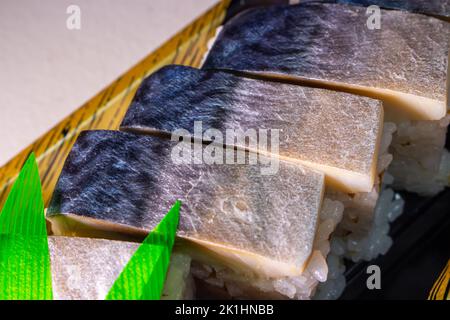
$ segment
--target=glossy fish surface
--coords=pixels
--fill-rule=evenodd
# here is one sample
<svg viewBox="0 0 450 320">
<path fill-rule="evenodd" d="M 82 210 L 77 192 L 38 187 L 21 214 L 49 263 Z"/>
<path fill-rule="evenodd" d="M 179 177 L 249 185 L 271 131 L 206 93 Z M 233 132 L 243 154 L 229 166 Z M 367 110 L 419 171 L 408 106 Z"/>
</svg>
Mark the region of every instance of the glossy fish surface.
<svg viewBox="0 0 450 320">
<path fill-rule="evenodd" d="M 54 299 L 59 300 L 104 300 L 112 286 L 123 270 L 134 253 L 139 248 L 139 243 L 98 239 L 54 236 L 50 236 L 48 240 L 52 274 L 52 286 Z M 181 299 L 186 286 L 185 277 L 180 277 L 177 273 L 189 273 L 190 263 L 189 257 L 182 254 L 174 253 L 171 257 L 163 299 Z"/>
<path fill-rule="evenodd" d="M 168 66 L 148 77 L 140 87 L 121 125 L 122 130 L 152 133 L 157 132 L 171 133 L 180 129 L 187 130 L 193 137 L 195 123 L 201 123 L 202 130 L 217 129 L 225 137 L 228 129 L 243 132 L 253 132 L 258 133 L 258 129 L 279 130 L 279 154 L 283 159 L 299 162 L 306 166 L 325 172 L 328 183 L 349 192 L 368 192 L 373 188 L 377 155 L 383 123 L 383 109 L 380 101 L 351 94 L 288 84 L 244 78 L 223 72 L 207 71 L 181 66 Z M 249 134 L 250 142 L 238 141 L 236 145 L 255 151 L 258 138 Z M 264 150 L 258 149 L 259 152 L 269 153 L 274 151 L 269 149 Z"/>
<path fill-rule="evenodd" d="M 225 24 L 205 62 L 204 69 L 226 69 L 305 82 L 317 86 L 352 92 L 388 101 L 409 112 L 411 118 L 429 120 L 441 119 L 446 113 L 446 90 L 447 70 L 450 34 L 450 23 L 424 15 L 394 10 L 381 10 L 379 28 L 370 21 L 364 7 L 348 5 L 323 3 L 305 3 L 291 6 L 276 6 L 252 9 L 244 12 Z"/>
<path fill-rule="evenodd" d="M 115 237 L 111 231 L 122 233 L 140 232 L 145 234 L 155 227 L 177 199 L 181 200 L 180 222 L 177 235 L 198 247 L 212 251 L 226 261 L 233 261 L 262 272 L 279 275 L 300 274 L 311 252 L 324 188 L 324 177 L 322 173 L 282 161 L 276 174 L 261 175 L 261 165 L 235 164 L 218 164 L 212 165 L 174 162 L 172 156 L 173 146 L 179 143 L 155 137 L 142 136 L 112 131 L 89 131 L 80 135 L 66 161 L 55 190 L 47 215 L 52 224 L 53 233 L 61 235 L 91 235 L 92 229 L 103 229 L 105 235 Z"/>
<path fill-rule="evenodd" d="M 52 284 L 54 299 L 59 300 L 104 300 L 115 281 L 139 246 L 139 243 L 95 239 L 68 237 L 60 237 L 50 236 L 48 239 L 51 264 L 52 278 Z"/>
</svg>

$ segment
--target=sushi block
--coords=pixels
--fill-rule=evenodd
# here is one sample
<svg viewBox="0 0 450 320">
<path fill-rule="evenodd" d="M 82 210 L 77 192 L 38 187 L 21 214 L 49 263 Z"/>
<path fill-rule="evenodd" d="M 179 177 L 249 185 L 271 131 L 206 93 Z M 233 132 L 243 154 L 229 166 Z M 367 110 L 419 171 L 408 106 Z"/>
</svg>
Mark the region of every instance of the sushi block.
<svg viewBox="0 0 450 320">
<path fill-rule="evenodd" d="M 387 216 L 394 206 L 397 214 L 401 213 L 402 199 L 394 202 L 393 195 L 382 213 L 383 223 L 380 229 L 374 224 L 376 208 L 379 196 L 387 187 L 381 185 L 381 178 L 393 157 L 388 150 L 395 124 L 383 122 L 383 109 L 380 101 L 347 93 L 240 77 L 225 72 L 200 70 L 183 66 L 167 66 L 146 79 L 138 90 L 121 125 L 121 130 L 144 134 L 157 135 L 183 134 L 208 142 L 218 143 L 218 133 L 211 137 L 206 133 L 214 129 L 228 138 L 227 129 L 248 133 L 248 139 L 231 140 L 231 147 L 236 146 L 264 154 L 278 155 L 281 159 L 324 172 L 326 178 L 327 196 L 345 203 L 344 218 L 338 229 L 344 248 L 339 251 L 355 260 L 375 258 L 379 253 L 385 253 L 391 239 L 384 233 L 380 246 L 375 246 L 367 239 L 374 231 L 388 228 Z M 280 130 L 278 147 L 269 149 L 259 147 L 258 137 L 250 135 L 251 131 L 259 128 Z M 200 122 L 204 131 L 196 132 L 196 125 Z M 221 143 L 230 148 L 228 139 L 221 139 Z M 352 243 L 352 247 L 345 244 Z"/>
<path fill-rule="evenodd" d="M 104 300 L 116 280 L 140 244 L 134 242 L 114 241 L 101 239 L 49 236 L 48 241 L 51 265 L 53 298 L 57 300 Z M 176 300 L 190 297 L 192 290 L 193 281 L 189 278 L 190 264 L 190 257 L 175 252 L 172 256 L 163 293 L 162 299 L 169 299 Z"/>
<path fill-rule="evenodd" d="M 444 150 L 446 132 L 449 121 L 448 111 L 450 106 L 448 94 L 450 26 L 448 22 L 424 15 L 394 10 L 380 10 L 380 28 L 368 27 L 368 16 L 364 7 L 348 5 L 310 2 L 291 6 L 273 6 L 248 10 L 237 16 L 224 25 L 207 57 L 203 68 L 225 70 L 243 75 L 349 92 L 382 100 L 385 108 L 385 119 L 398 125 L 390 149 L 393 155 L 393 161 L 390 172 L 394 177 L 394 186 L 424 195 L 435 195 L 448 184 L 449 164 L 442 161 L 449 158 L 448 152 Z"/>
<path fill-rule="evenodd" d="M 235 146 L 264 154 L 278 154 L 281 159 L 301 164 L 325 173 L 328 185 L 349 193 L 370 192 L 373 188 L 376 177 L 378 152 L 383 130 L 383 108 L 379 101 L 350 94 L 284 84 L 241 78 L 223 72 L 205 71 L 183 66 L 168 66 L 153 74 L 144 81 L 134 99 L 121 125 L 121 130 L 150 134 L 159 132 L 170 135 L 180 130 L 186 135 L 210 142 L 214 141 L 218 142 L 219 137 L 207 133 L 216 130 L 224 137 L 220 142 L 226 145 L 233 142 Z M 279 130 L 278 141 L 271 139 L 271 149 L 267 143 L 263 144 L 260 129 L 271 130 Z M 229 139 L 232 131 L 237 136 L 236 140 Z"/>
<path fill-rule="evenodd" d="M 342 206 L 339 202 L 326 199 L 323 206 L 324 175 L 320 172 L 279 160 L 278 173 L 270 175 L 261 174 L 262 163 L 268 163 L 268 159 L 261 159 L 259 164 L 197 164 L 174 160 L 173 151 L 178 154 L 181 143 L 187 155 L 192 144 L 153 137 L 111 131 L 90 131 L 80 135 L 66 161 L 47 212 L 54 235 L 71 235 L 121 239 L 140 239 L 154 227 L 175 200 L 181 199 L 180 220 L 175 247 L 178 251 L 190 255 L 194 261 L 215 270 L 216 283 L 225 287 L 232 281 L 238 287 L 249 286 L 257 293 L 271 284 L 270 297 L 308 298 L 313 295 L 318 283 L 326 280 L 328 272 L 326 258 L 330 250 L 329 237 L 342 216 Z M 278 280 L 287 281 L 294 290 L 289 292 L 275 287 Z M 208 146 L 199 145 L 201 152 L 206 152 Z"/>
<path fill-rule="evenodd" d="M 417 14 L 400 11 L 381 10 L 382 24 L 379 29 L 368 29 L 366 9 L 358 6 L 322 3 L 306 3 L 292 6 L 275 6 L 252 9 L 237 16 L 224 26 L 206 60 L 204 68 L 217 68 L 277 76 L 284 79 L 301 80 L 319 85 L 324 85 L 375 97 L 394 102 L 397 107 L 402 107 L 412 117 L 430 120 L 438 120 L 446 114 L 445 89 L 450 33 L 450 25 L 440 20 Z"/>
<path fill-rule="evenodd" d="M 450 22 L 450 1 L 448 0 L 377 0 L 319 0 L 322 2 L 337 3 L 357 5 L 368 7 L 374 5 L 378 6 L 382 8 L 391 9 L 395 9 L 407 11 L 424 14 L 437 17 Z M 317 2 L 318 0 L 301 0 L 301 2 L 310 2 L 314 1 Z"/>
</svg>

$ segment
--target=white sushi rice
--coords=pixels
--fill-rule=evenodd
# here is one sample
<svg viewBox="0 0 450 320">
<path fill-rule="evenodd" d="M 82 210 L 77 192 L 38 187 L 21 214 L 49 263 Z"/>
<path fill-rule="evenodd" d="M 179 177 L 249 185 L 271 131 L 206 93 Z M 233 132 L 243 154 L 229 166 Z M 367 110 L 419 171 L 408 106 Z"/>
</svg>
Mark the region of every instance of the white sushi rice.
<svg viewBox="0 0 450 320">
<path fill-rule="evenodd" d="M 397 217 L 401 214 L 404 202 L 398 194 L 394 195 L 392 190 L 387 187 L 394 182 L 392 175 L 385 173 L 393 158 L 389 152 L 394 133 L 396 132 L 396 125 L 387 121 L 384 125 L 378 160 L 377 172 L 378 178 L 372 191 L 368 193 L 360 193 L 351 195 L 336 191 L 330 190 L 327 191 L 327 196 L 343 203 L 345 208 L 343 220 L 339 225 L 334 235 L 338 242 L 345 243 L 344 250 L 345 248 L 344 256 L 354 261 L 365 260 L 370 260 L 386 252 L 390 245 L 391 241 L 387 235 L 389 228 L 387 216 Z M 386 237 L 376 237 L 375 234 L 381 233 L 381 228 Z M 383 183 L 379 183 L 381 175 L 383 178 Z"/>
<path fill-rule="evenodd" d="M 394 178 L 393 186 L 396 188 L 414 192 L 424 196 L 432 196 L 443 190 L 449 184 L 450 168 L 450 161 L 448 151 L 444 148 L 445 144 L 447 130 L 450 120 L 450 116 L 447 116 L 438 121 L 403 121 L 397 124 L 397 131 L 394 135 L 392 144 L 390 150 L 393 153 L 394 159 L 388 171 Z"/>
<path fill-rule="evenodd" d="M 389 148 L 390 155 L 386 151 L 383 156 L 378 158 L 378 165 L 385 168 L 389 167 L 388 171 L 394 179 L 392 186 L 397 189 L 413 192 L 423 196 L 433 196 L 441 191 L 450 184 L 450 157 L 449 153 L 445 148 L 446 134 L 450 119 L 449 115 L 438 121 L 414 121 L 396 120 L 394 124 L 390 118 L 395 107 L 385 105 L 387 120 L 385 123 L 385 129 L 391 130 L 392 137 L 386 136 L 382 143 L 382 148 Z M 202 67 L 219 34 L 224 26 L 219 26 L 215 31 L 215 35 L 208 41 L 207 48 L 202 59 L 201 65 Z"/>
<path fill-rule="evenodd" d="M 377 172 L 383 183 L 370 192 L 351 195 L 328 190 L 326 194 L 327 198 L 324 202 L 324 209 L 330 202 L 345 207 L 343 217 L 329 241 L 315 244 L 315 249 L 321 248 L 321 258 L 326 257 L 326 265 L 319 259 L 312 259 L 303 275 L 299 277 L 271 280 L 251 280 L 256 288 L 267 293 L 279 293 L 283 297 L 294 299 L 338 299 L 346 287 L 344 257 L 355 262 L 363 260 L 369 261 L 387 252 L 393 243 L 389 235 L 390 224 L 403 213 L 404 200 L 390 188 L 392 186 L 425 195 L 434 195 L 447 186 L 450 173 L 450 153 L 444 148 L 446 132 L 449 121 L 449 116 L 439 121 L 415 121 L 401 122 L 397 125 L 391 122 L 385 122 L 379 154 Z M 238 297 L 243 293 L 241 281 L 221 281 L 232 297 Z M 322 281 L 325 277 L 324 271 L 327 270 L 326 281 Z"/>
<path fill-rule="evenodd" d="M 294 299 L 310 299 L 314 294 L 318 283 L 327 281 L 328 269 L 326 258 L 330 251 L 330 236 L 342 218 L 344 208 L 341 202 L 328 199 L 324 199 L 319 218 L 318 228 L 315 240 L 312 254 L 302 275 L 294 277 L 287 277 L 274 279 L 256 278 L 258 277 L 249 278 L 222 267 L 206 265 L 197 262 L 192 264 L 192 272 L 195 277 L 215 286 L 225 289 L 231 297 L 238 298 L 249 298 L 259 297 L 263 298 Z"/>
<path fill-rule="evenodd" d="M 230 296 L 235 298 L 256 297 L 268 298 L 309 299 L 337 299 L 342 293 L 346 286 L 344 257 L 354 261 L 369 260 L 386 253 L 392 244 L 392 240 L 388 234 L 391 223 L 403 212 L 404 200 L 389 187 L 393 182 L 393 177 L 385 172 L 392 160 L 392 156 L 389 152 L 396 128 L 395 124 L 387 122 L 384 127 L 379 154 L 377 171 L 379 176 L 383 176 L 383 183 L 377 182 L 372 192 L 351 195 L 331 190 L 327 190 L 319 220 L 319 225 L 312 256 L 305 270 L 301 276 L 276 279 L 246 278 L 227 269 L 217 266 L 209 266 L 194 262 L 192 266 L 192 272 L 194 276 L 212 285 L 220 287 L 227 291 Z"/>
<path fill-rule="evenodd" d="M 193 263 L 193 272 L 195 276 L 208 282 L 225 288 L 232 297 L 243 297 L 248 286 L 252 283 L 252 290 L 268 293 L 267 297 L 301 299 L 338 299 L 346 286 L 344 258 L 357 262 L 362 260 L 369 261 L 387 252 L 393 243 L 389 235 L 390 225 L 403 211 L 404 201 L 399 194 L 394 192 L 391 188 L 410 191 L 425 196 L 435 195 L 450 184 L 450 153 L 444 148 L 447 130 L 450 120 L 450 115 L 438 121 L 410 121 L 404 120 L 392 122 L 389 118 L 384 124 L 382 139 L 380 146 L 377 168 L 378 179 L 372 192 L 352 195 L 327 189 L 321 216 L 325 216 L 327 211 L 340 210 L 344 207 L 342 220 L 332 234 L 330 240 L 323 238 L 330 230 L 337 217 L 329 225 L 327 219 L 321 220 L 317 236 L 322 240 L 315 243 L 315 250 L 320 251 L 320 256 L 313 256 L 301 277 L 277 279 L 242 279 L 228 271 Z M 220 26 L 208 43 L 208 49 L 204 55 L 202 65 L 222 28 Z"/>
<path fill-rule="evenodd" d="M 344 268 L 343 257 L 350 259 L 355 262 L 363 260 L 369 261 L 388 251 L 392 244 L 392 240 L 389 236 L 390 223 L 394 221 L 403 211 L 404 201 L 399 194 L 394 192 L 390 186 L 427 196 L 435 195 L 448 185 L 450 173 L 450 153 L 444 148 L 447 129 L 450 119 L 449 115 L 438 121 L 403 121 L 396 124 L 388 122 L 385 123 L 378 164 L 378 174 L 383 174 L 382 189 L 378 197 L 376 190 L 366 194 L 359 194 L 346 199 L 346 195 L 330 192 L 326 194 L 342 202 L 345 206 L 344 217 L 331 239 L 331 251 L 327 258 L 327 262 L 329 270 L 328 279 L 325 283 L 319 284 L 315 299 L 337 299 L 342 293 L 345 288 Z M 374 199 L 376 199 L 376 205 L 373 211 L 373 220 L 368 219 L 368 214 Z M 358 215 L 356 208 L 362 210 Z"/>
<path fill-rule="evenodd" d="M 327 262 L 329 270 L 328 279 L 325 283 L 319 285 L 315 299 L 337 299 L 342 293 L 346 286 L 344 258 L 348 258 L 355 262 L 363 260 L 369 261 L 388 251 L 392 244 L 392 240 L 389 235 L 390 223 L 403 213 L 404 200 L 388 186 L 393 183 L 393 177 L 385 171 L 392 161 L 392 156 L 389 152 L 391 143 L 397 126 L 393 123 L 385 122 L 379 153 L 377 172 L 379 176 L 383 176 L 382 185 L 377 181 L 372 192 L 350 195 L 331 190 L 327 190 L 327 196 L 342 202 L 345 208 L 343 218 L 331 238 L 331 251 L 327 258 Z"/>
<path fill-rule="evenodd" d="M 331 251 L 327 258 L 327 262 L 329 270 L 328 279 L 325 283 L 319 285 L 315 299 L 337 299 L 342 293 L 345 288 L 346 280 L 344 276 L 345 268 L 343 258 L 348 258 L 356 262 L 362 260 L 369 261 L 381 254 L 385 254 L 392 245 L 392 240 L 389 235 L 390 223 L 402 214 L 404 202 L 402 198 L 390 188 L 384 188 L 381 193 L 374 212 L 374 217 L 373 224 L 369 231 L 365 234 L 351 233 L 345 236 L 334 234 L 331 239 Z"/>
</svg>

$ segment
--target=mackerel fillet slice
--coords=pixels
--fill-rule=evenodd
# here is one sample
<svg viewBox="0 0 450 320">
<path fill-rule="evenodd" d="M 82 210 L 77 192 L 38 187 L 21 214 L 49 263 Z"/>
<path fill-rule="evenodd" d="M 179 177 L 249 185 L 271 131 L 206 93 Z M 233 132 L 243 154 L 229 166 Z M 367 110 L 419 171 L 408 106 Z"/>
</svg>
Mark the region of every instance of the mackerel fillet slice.
<svg viewBox="0 0 450 320">
<path fill-rule="evenodd" d="M 278 171 L 274 174 L 261 174 L 262 164 L 197 164 L 175 161 L 172 153 L 182 144 L 191 148 L 190 143 L 172 141 L 159 138 L 112 131 L 88 131 L 80 135 L 66 161 L 47 212 L 53 234 L 59 235 L 75 235 L 118 239 L 141 240 L 155 227 L 177 199 L 182 201 L 178 234 L 178 245 L 196 259 L 221 264 L 244 272 L 273 277 L 291 276 L 301 274 L 311 254 L 324 190 L 324 177 L 322 173 L 280 160 Z M 205 151 L 207 147 L 200 146 L 200 150 Z"/>
<path fill-rule="evenodd" d="M 268 155 L 278 154 L 282 159 L 325 172 L 327 184 L 345 192 L 370 192 L 374 186 L 379 146 L 383 129 L 383 108 L 380 101 L 347 93 L 328 90 L 239 77 L 223 72 L 207 71 L 181 66 L 168 66 L 148 77 L 140 87 L 121 125 L 121 130 L 150 134 L 173 133 L 177 130 L 183 130 L 185 135 L 194 136 L 202 140 L 219 142 L 217 135 L 207 135 L 212 129 L 219 130 L 222 144 L 235 146 Z M 196 123 L 200 123 L 202 131 L 199 138 L 195 128 Z M 266 132 L 263 130 L 268 130 L 270 143 L 262 143 Z M 237 139 L 230 139 L 229 129 L 238 134 Z M 278 140 L 272 140 L 274 129 L 278 130 Z"/>
<path fill-rule="evenodd" d="M 338 4 L 316 3 L 306 3 L 293 6 L 277 6 L 258 8 L 246 11 L 230 20 L 223 28 L 205 62 L 204 69 L 224 69 L 276 79 L 355 93 L 383 100 L 411 119 L 422 120 L 438 120 L 444 117 L 447 111 L 446 88 L 450 34 L 450 23 L 425 15 L 393 10 L 381 10 L 380 28 L 373 27 L 364 7 Z"/>
</svg>

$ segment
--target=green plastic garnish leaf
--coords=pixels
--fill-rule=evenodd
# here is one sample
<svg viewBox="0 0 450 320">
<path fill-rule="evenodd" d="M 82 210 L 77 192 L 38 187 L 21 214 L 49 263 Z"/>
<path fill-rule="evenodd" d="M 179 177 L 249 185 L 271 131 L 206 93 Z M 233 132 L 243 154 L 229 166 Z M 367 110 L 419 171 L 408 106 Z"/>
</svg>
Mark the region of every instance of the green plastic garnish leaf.
<svg viewBox="0 0 450 320">
<path fill-rule="evenodd" d="M 0 214 L 0 300 L 49 300 L 53 298 L 52 292 L 50 260 L 41 186 L 35 155 L 31 154 L 25 163 L 10 193 Z M 162 292 L 178 225 L 181 202 L 177 201 L 167 214 L 139 247 L 114 283 L 107 296 L 106 300 L 155 300 L 160 299 Z"/>
<path fill-rule="evenodd" d="M 170 255 L 172 251 L 179 220 L 179 214 L 181 202 L 177 201 L 157 226 L 150 233 L 139 247 L 114 283 L 105 300 L 160 300 L 170 260 Z"/>
<path fill-rule="evenodd" d="M 0 214 L 0 300 L 52 300 L 52 293 L 50 262 L 41 185 L 36 160 L 33 152 L 25 163 L 15 182 Z"/>
</svg>

